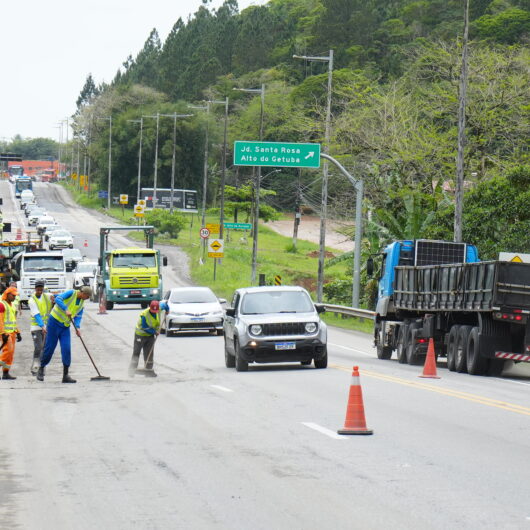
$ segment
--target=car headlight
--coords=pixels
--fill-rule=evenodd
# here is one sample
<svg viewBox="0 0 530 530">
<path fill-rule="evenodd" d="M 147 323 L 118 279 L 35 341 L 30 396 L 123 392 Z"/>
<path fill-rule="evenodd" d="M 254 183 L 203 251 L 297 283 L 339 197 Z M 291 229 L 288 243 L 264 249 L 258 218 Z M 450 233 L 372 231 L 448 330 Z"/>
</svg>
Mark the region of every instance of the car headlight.
<svg viewBox="0 0 530 530">
<path fill-rule="evenodd" d="M 259 335 L 262 333 L 262 329 L 261 325 L 251 325 L 250 328 L 250 333 L 254 335 Z"/>
<path fill-rule="evenodd" d="M 307 333 L 314 333 L 317 329 L 317 324 L 313 322 L 310 322 L 305 324 L 305 329 Z"/>
</svg>

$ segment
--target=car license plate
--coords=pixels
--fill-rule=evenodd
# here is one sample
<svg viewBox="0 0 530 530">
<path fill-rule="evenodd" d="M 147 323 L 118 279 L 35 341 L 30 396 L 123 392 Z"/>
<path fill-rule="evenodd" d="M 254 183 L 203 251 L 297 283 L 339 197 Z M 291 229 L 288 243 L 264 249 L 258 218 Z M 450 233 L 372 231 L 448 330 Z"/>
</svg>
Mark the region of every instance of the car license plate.
<svg viewBox="0 0 530 530">
<path fill-rule="evenodd" d="M 276 343 L 275 345 L 275 349 L 278 350 L 292 350 L 296 349 L 296 343 L 294 342 L 282 342 L 280 343 Z"/>
<path fill-rule="evenodd" d="M 130 293 L 130 295 L 140 295 L 141 293 L 141 291 L 139 290 L 131 290 Z"/>
<path fill-rule="evenodd" d="M 203 322 L 205 319 L 202 317 L 193 317 L 192 316 L 191 321 L 196 322 Z"/>
</svg>

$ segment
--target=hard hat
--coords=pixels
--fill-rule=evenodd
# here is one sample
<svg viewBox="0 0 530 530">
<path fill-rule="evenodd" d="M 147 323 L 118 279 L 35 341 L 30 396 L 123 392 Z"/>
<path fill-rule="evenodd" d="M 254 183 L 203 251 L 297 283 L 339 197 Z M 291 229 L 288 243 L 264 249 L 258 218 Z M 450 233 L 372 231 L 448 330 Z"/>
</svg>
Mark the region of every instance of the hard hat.
<svg viewBox="0 0 530 530">
<path fill-rule="evenodd" d="M 150 302 L 149 311 L 155 313 L 160 311 L 159 302 L 155 300 L 154 300 Z"/>
</svg>

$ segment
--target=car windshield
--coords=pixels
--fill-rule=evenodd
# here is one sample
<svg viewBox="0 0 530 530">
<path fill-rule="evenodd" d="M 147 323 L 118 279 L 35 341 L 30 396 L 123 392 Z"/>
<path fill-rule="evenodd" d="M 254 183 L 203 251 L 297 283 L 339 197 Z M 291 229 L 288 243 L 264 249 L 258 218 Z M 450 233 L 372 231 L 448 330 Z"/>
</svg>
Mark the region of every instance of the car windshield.
<svg viewBox="0 0 530 530">
<path fill-rule="evenodd" d="M 52 239 L 53 238 L 60 237 L 70 237 L 70 233 L 66 231 L 58 230 L 54 230 L 51 234 Z"/>
<path fill-rule="evenodd" d="M 144 267 L 148 267 L 152 268 L 156 266 L 155 254 L 151 253 L 117 253 L 113 255 L 113 260 L 112 265 L 115 267 L 127 267 L 131 268 Z"/>
<path fill-rule="evenodd" d="M 60 272 L 64 271 L 64 259 L 60 256 L 25 256 L 24 259 L 24 271 L 28 272 L 47 271 Z"/>
<path fill-rule="evenodd" d="M 77 267 L 76 272 L 81 273 L 88 273 L 95 274 L 96 270 L 96 264 L 94 263 L 87 262 L 83 263 L 80 263 Z"/>
<path fill-rule="evenodd" d="M 314 311 L 313 303 L 307 294 L 301 291 L 268 291 L 264 292 L 247 293 L 242 299 L 241 314 L 260 314 L 283 313 L 302 313 Z"/>
<path fill-rule="evenodd" d="M 170 297 L 169 302 L 178 304 L 187 303 L 212 303 L 217 301 L 217 299 L 213 292 L 208 289 L 200 289 L 193 290 L 192 288 L 188 290 L 178 290 L 172 291 Z"/>
</svg>

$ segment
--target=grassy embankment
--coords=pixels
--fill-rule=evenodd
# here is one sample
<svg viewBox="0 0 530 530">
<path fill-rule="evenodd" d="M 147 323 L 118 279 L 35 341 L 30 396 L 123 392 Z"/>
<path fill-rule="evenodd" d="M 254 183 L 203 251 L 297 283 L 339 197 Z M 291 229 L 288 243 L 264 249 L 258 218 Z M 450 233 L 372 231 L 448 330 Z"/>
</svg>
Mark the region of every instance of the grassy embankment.
<svg viewBox="0 0 530 530">
<path fill-rule="evenodd" d="M 190 259 L 190 274 L 195 284 L 210 286 L 218 296 L 230 300 L 234 289 L 250 285 L 251 269 L 252 243 L 248 231 L 225 231 L 225 256 L 216 268 L 216 280 L 213 279 L 214 269 L 214 259 L 206 257 L 201 265 L 203 251 L 199 235 L 200 219 L 197 214 L 185 214 L 188 224 L 180 233 L 178 239 L 170 239 L 157 236 L 156 241 L 160 244 L 168 244 L 177 245 L 187 253 Z M 275 275 L 281 276 L 283 285 L 294 284 L 304 286 L 314 295 L 318 255 L 318 245 L 302 240 L 298 241 L 296 252 L 292 252 L 292 239 L 279 234 L 262 224 L 259 231 L 258 273 L 265 274 L 267 284 L 273 284 Z M 133 217 L 131 208 L 123 210 L 118 206 L 111 207 L 110 211 L 104 210 L 102 199 L 87 196 L 78 192 L 70 186 L 66 186 L 80 205 L 101 211 L 113 217 L 122 224 L 136 224 L 137 220 Z M 353 318 L 327 312 L 323 317 L 328 324 L 347 329 L 352 329 L 372 333 L 373 324 L 369 320 Z M 337 276 L 346 277 L 351 273 L 346 262 L 327 269 L 325 274 L 329 277 Z M 142 234 L 133 232 L 128 235 L 133 239 L 143 240 Z M 218 223 L 218 217 L 206 216 L 207 223 Z"/>
</svg>

